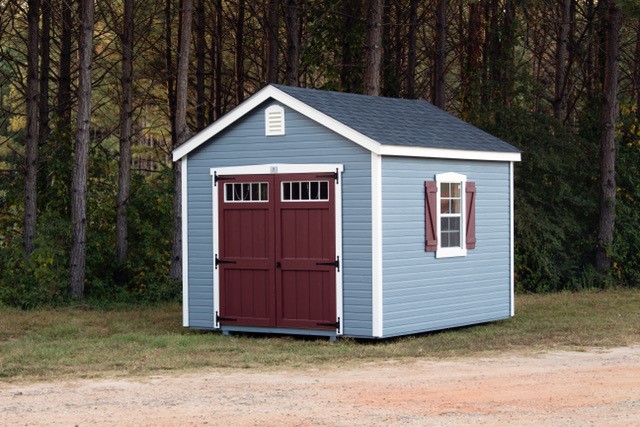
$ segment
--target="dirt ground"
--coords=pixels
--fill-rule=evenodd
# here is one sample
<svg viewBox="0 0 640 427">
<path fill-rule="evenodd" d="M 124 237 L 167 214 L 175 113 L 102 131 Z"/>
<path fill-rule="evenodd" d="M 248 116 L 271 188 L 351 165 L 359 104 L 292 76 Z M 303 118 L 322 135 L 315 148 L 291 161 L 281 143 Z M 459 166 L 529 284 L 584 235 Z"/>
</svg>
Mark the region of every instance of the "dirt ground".
<svg viewBox="0 0 640 427">
<path fill-rule="evenodd" d="M 12 426 L 53 425 L 71 426 L 104 425 L 120 426 L 237 425 L 321 425 L 342 426 L 375 425 L 486 425 L 621 426 L 640 425 L 640 346 L 582 352 L 556 352 L 530 356 L 507 354 L 491 357 L 432 361 L 428 360 L 376 362 L 357 367 L 341 367 L 267 372 L 220 370 L 171 376 L 153 376 L 131 379 L 76 380 L 22 385 L 0 383 L 0 425 Z"/>
</svg>

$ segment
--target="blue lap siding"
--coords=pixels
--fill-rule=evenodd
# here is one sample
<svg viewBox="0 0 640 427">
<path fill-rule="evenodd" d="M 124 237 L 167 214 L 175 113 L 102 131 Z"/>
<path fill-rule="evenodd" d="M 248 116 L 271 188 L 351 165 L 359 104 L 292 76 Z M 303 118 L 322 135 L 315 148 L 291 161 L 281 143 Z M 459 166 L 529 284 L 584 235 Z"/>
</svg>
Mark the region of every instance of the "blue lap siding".
<svg viewBox="0 0 640 427">
<path fill-rule="evenodd" d="M 510 178 L 508 162 L 492 162 L 384 157 L 382 163 L 383 300 L 383 337 L 440 329 L 507 318 L 510 314 L 510 207 L 509 200 Z M 425 253 L 425 226 L 424 181 L 435 179 L 435 173 L 456 172 L 467 176 L 467 180 L 476 182 L 476 226 L 477 246 L 464 257 L 436 259 L 433 252 Z"/>
<path fill-rule="evenodd" d="M 187 182 L 189 305 L 189 327 L 207 329 L 213 327 L 213 247 L 212 186 L 211 168 L 276 163 L 299 164 L 318 163 L 344 164 L 342 180 L 343 257 L 342 262 L 343 276 L 344 334 L 350 336 L 371 336 L 371 175 L 370 152 L 321 125 L 290 109 L 285 107 L 286 135 L 265 137 L 264 111 L 271 103 L 267 102 L 252 111 L 209 141 L 188 154 Z"/>
</svg>

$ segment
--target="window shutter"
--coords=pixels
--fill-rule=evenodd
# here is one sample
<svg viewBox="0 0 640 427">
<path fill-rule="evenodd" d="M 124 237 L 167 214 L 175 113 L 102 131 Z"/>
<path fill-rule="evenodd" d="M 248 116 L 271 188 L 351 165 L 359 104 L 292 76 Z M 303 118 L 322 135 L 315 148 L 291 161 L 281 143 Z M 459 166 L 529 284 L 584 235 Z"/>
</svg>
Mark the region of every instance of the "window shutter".
<svg viewBox="0 0 640 427">
<path fill-rule="evenodd" d="M 466 195 L 466 249 L 475 249 L 476 244 L 475 221 L 475 213 L 476 191 L 476 187 L 475 182 L 467 182 L 465 187 Z"/>
<path fill-rule="evenodd" d="M 425 214 L 426 252 L 435 252 L 437 249 L 437 212 L 436 208 L 437 200 L 437 183 L 434 181 L 425 181 Z"/>
</svg>

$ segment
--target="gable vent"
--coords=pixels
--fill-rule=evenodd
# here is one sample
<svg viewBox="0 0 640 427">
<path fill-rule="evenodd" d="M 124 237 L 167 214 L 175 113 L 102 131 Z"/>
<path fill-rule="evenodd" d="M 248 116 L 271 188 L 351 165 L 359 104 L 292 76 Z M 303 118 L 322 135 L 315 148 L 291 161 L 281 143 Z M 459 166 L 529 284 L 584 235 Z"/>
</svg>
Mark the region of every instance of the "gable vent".
<svg viewBox="0 0 640 427">
<path fill-rule="evenodd" d="M 265 130 L 266 136 L 285 135 L 285 116 L 283 107 L 278 105 L 272 105 L 265 110 Z"/>
</svg>

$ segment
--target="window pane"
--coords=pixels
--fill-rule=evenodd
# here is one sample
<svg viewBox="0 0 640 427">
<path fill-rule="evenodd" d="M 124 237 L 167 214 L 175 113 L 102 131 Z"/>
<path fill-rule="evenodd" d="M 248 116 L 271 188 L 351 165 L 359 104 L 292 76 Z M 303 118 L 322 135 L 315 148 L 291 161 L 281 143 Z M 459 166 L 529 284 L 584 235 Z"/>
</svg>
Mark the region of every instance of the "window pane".
<svg viewBox="0 0 640 427">
<path fill-rule="evenodd" d="M 448 199 L 441 199 L 441 213 L 443 214 L 447 214 L 451 212 L 449 210 L 450 206 L 450 200 Z"/>
<path fill-rule="evenodd" d="M 441 236 L 442 240 L 441 245 L 441 247 L 448 247 L 450 246 L 449 239 L 449 233 L 445 233 L 443 232 Z"/>
<path fill-rule="evenodd" d="M 325 182 L 320 182 L 320 199 L 324 200 L 328 200 L 329 199 L 328 192 L 328 182 L 324 181 Z"/>
<path fill-rule="evenodd" d="M 247 201 L 251 200 L 251 188 L 250 190 L 251 185 L 249 183 L 245 183 L 241 185 L 243 186 L 242 199 L 243 201 Z"/>
<path fill-rule="evenodd" d="M 310 195 L 310 199 L 312 200 L 316 200 L 320 199 L 319 188 L 319 183 L 316 181 L 312 182 L 311 181 Z"/>
<path fill-rule="evenodd" d="M 448 218 L 441 218 L 441 231 L 444 233 L 448 231 L 449 231 L 450 224 L 449 226 L 449 220 L 450 218 L 446 217 Z"/>
<path fill-rule="evenodd" d="M 452 197 L 460 197 L 460 183 L 451 183 L 451 193 Z"/>
<path fill-rule="evenodd" d="M 260 200 L 267 201 L 268 201 L 268 183 L 261 183 L 260 186 Z"/>
<path fill-rule="evenodd" d="M 308 182 L 303 182 L 301 183 L 302 189 L 302 194 L 301 199 L 304 200 L 308 200 L 310 199 L 310 195 L 309 191 L 310 183 Z"/>
<path fill-rule="evenodd" d="M 300 184 L 299 182 L 295 182 L 291 184 L 292 186 L 292 199 L 295 200 L 299 200 L 300 198 Z"/>
<path fill-rule="evenodd" d="M 460 213 L 460 199 L 452 199 L 451 202 L 451 209 L 450 213 Z"/>
<path fill-rule="evenodd" d="M 241 201 L 242 184 L 234 184 L 234 191 L 233 200 L 236 201 Z"/>
<path fill-rule="evenodd" d="M 458 232 L 451 232 L 449 236 L 449 247 L 459 247 L 460 245 L 460 233 Z"/>
<path fill-rule="evenodd" d="M 291 190 L 290 192 L 291 183 L 283 183 L 283 200 L 290 200 L 291 198 Z"/>
<path fill-rule="evenodd" d="M 233 198 L 232 184 L 225 184 L 225 201 L 231 201 Z"/>
<path fill-rule="evenodd" d="M 458 217 L 453 217 L 449 218 L 449 230 L 452 231 L 459 231 L 460 229 L 460 218 Z"/>
<path fill-rule="evenodd" d="M 256 183 L 252 183 L 251 186 L 251 200 L 254 201 L 259 201 L 260 199 L 260 184 Z"/>
<path fill-rule="evenodd" d="M 450 184 L 448 183 L 441 183 L 440 188 L 441 193 L 441 197 L 449 197 L 450 195 L 450 187 L 449 189 Z"/>
</svg>

